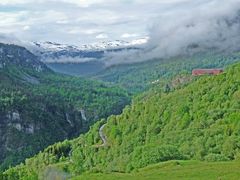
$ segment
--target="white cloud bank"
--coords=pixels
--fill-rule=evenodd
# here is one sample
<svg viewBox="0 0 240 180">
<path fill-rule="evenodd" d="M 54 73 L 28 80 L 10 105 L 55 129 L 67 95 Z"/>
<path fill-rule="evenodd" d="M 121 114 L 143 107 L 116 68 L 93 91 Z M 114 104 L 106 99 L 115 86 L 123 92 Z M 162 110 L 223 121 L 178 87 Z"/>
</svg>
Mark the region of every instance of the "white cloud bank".
<svg viewBox="0 0 240 180">
<path fill-rule="evenodd" d="M 113 40 L 118 39 L 131 40 L 135 38 L 149 36 L 150 38 L 144 53 L 133 51 L 129 51 L 119 54 L 111 54 L 106 61 L 107 64 L 125 63 L 145 60 L 154 58 L 175 56 L 205 50 L 232 51 L 240 48 L 240 0 L 139 0 L 0 0 L 0 10 L 5 10 L 0 13 L 0 33 L 11 33 L 20 39 L 39 41 L 55 41 L 60 43 L 79 44 L 84 44 L 102 39 L 106 39 Z"/>
<path fill-rule="evenodd" d="M 81 44 L 90 43 L 96 41 L 99 34 L 107 34 L 111 40 L 121 39 L 122 38 L 131 40 L 135 38 L 134 34 L 138 34 L 141 37 L 145 37 L 148 32 L 147 30 L 155 18 L 157 18 L 161 12 L 171 6 L 184 1 L 184 0 L 120 0 L 0 0 L 0 33 L 13 33 L 21 39 L 24 36 L 25 40 L 38 41 L 55 41 L 60 43 Z M 92 30 L 95 29 L 94 33 L 84 33 Z M 26 31 L 27 26 L 31 27 Z"/>
<path fill-rule="evenodd" d="M 146 48 L 142 53 L 138 52 L 129 54 L 129 52 L 120 54 L 111 57 L 105 62 L 109 65 L 120 63 L 138 62 L 156 58 L 163 58 L 181 55 L 186 55 L 201 51 L 231 52 L 231 51 L 240 50 L 240 0 L 202 0 L 190 1 L 191 0 L 180 3 L 177 3 L 161 13 L 155 20 L 151 28 L 149 28 L 149 34 L 150 38 Z"/>
<path fill-rule="evenodd" d="M 208 49 L 224 51 L 240 49 L 240 0 L 203 0 L 201 1 L 196 1 L 186 6 L 181 6 L 168 12 L 162 14 L 151 29 L 150 39 L 149 44 L 152 49 L 151 52 L 152 56 L 170 56 L 177 55 L 181 53 L 189 53 L 189 50 L 204 50 Z"/>
</svg>

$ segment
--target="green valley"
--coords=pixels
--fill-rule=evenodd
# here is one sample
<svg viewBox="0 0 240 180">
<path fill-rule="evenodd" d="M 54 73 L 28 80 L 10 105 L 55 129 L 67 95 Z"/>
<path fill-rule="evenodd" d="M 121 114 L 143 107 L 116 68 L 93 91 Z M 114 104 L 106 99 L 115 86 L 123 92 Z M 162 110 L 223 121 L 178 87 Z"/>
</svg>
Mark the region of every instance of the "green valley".
<svg viewBox="0 0 240 180">
<path fill-rule="evenodd" d="M 37 57 L 24 48 L 13 45 L 0 44 L 0 128 L 1 128 L 0 135 L 0 169 L 4 169 L 11 165 L 15 165 L 23 161 L 26 157 L 30 157 L 49 145 L 62 140 L 79 136 L 79 134 L 87 131 L 92 124 L 100 118 L 105 118 L 112 114 L 119 114 L 126 104 L 130 102 L 127 92 L 117 87 L 108 85 L 94 81 L 58 74 L 53 72 L 40 62 Z"/>
<path fill-rule="evenodd" d="M 233 163 L 240 158 L 240 141 L 239 137 L 240 127 L 239 118 L 240 120 L 240 73 L 240 64 L 236 64 L 226 69 L 222 75 L 212 76 L 195 77 L 188 83 L 166 92 L 158 86 L 139 96 L 134 99 L 131 106 L 126 107 L 121 115 L 111 116 L 106 120 L 99 121 L 92 126 L 89 132 L 73 140 L 60 143 L 51 146 L 46 149 L 33 158 L 27 159 L 25 163 L 10 169 L 3 173 L 3 178 L 8 179 L 37 179 L 37 177 L 44 177 L 44 172 L 53 167 L 68 174 L 72 177 L 87 173 L 86 177 L 94 177 L 96 173 L 111 173 L 108 175 L 99 175 L 107 178 L 117 176 L 129 177 L 132 174 L 117 174 L 112 172 L 123 173 L 132 173 L 139 171 L 139 173 L 134 174 L 137 178 L 141 173 L 140 169 L 158 163 L 171 160 L 178 160 L 180 165 L 186 161 L 186 171 L 192 167 L 197 169 L 195 173 L 197 173 L 205 162 L 208 167 L 212 167 L 211 162 L 218 162 L 211 171 L 209 176 L 217 177 L 218 173 L 224 166 L 224 162 L 228 168 L 235 170 L 239 163 Z M 106 125 L 103 130 L 107 139 L 107 145 L 101 148 L 102 141 L 99 135 L 99 128 L 106 123 Z M 234 173 L 226 176 L 235 178 L 237 175 Z M 203 178 L 207 174 L 201 173 L 198 178 Z M 154 174 L 151 177 L 161 177 L 161 174 Z M 191 160 L 197 160 L 196 164 L 191 165 Z M 162 174 L 164 178 L 171 175 L 172 174 Z M 191 178 L 191 172 L 186 172 L 189 176 Z M 176 178 L 179 176 L 176 171 Z"/>
<path fill-rule="evenodd" d="M 0 180 L 240 180 L 240 0 L 85 0 L 0 0 Z"/>
</svg>

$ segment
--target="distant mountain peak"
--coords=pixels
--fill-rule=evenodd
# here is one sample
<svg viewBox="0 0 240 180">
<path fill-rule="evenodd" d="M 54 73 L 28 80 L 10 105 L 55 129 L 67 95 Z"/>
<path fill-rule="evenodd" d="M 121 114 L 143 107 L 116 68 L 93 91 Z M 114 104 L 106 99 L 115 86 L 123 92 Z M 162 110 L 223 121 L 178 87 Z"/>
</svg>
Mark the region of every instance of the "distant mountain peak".
<svg viewBox="0 0 240 180">
<path fill-rule="evenodd" d="M 148 41 L 148 37 L 144 37 L 146 38 L 135 39 L 130 41 L 121 40 L 109 41 L 102 41 L 89 44 L 85 44 L 77 46 L 75 45 L 62 44 L 48 41 L 44 42 L 32 42 L 31 45 L 30 50 L 35 54 L 40 57 L 42 62 L 49 63 L 79 63 L 89 61 L 93 61 L 101 59 L 105 57 L 108 53 L 117 52 L 121 52 L 127 50 L 140 50 L 144 48 L 144 46 Z"/>
<path fill-rule="evenodd" d="M 25 48 L 17 45 L 12 45 L 8 44 L 0 43 L 0 68 L 2 69 L 6 67 L 11 66 L 13 65 L 23 69 L 27 69 L 25 68 L 31 69 L 38 72 L 47 71 L 51 70 L 49 69 L 48 69 L 46 65 L 41 62 L 38 57 L 33 54 Z"/>
<path fill-rule="evenodd" d="M 123 48 L 127 47 L 136 46 L 142 45 L 148 42 L 148 37 L 143 38 L 137 39 L 130 41 L 121 40 L 109 41 L 102 41 L 89 44 L 85 44 L 77 46 L 75 45 L 62 44 L 54 42 L 47 41 L 45 42 L 33 42 L 33 45 L 37 46 L 41 48 L 46 51 L 53 51 L 72 50 L 76 50 L 85 51 L 90 50 L 88 51 L 97 50 L 103 50 L 119 48 Z"/>
</svg>

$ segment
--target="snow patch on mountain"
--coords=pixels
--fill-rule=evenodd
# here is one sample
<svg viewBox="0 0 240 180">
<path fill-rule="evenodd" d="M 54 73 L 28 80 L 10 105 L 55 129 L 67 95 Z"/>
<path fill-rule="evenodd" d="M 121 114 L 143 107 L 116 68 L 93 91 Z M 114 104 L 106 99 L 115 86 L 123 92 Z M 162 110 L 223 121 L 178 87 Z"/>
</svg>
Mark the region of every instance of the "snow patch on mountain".
<svg viewBox="0 0 240 180">
<path fill-rule="evenodd" d="M 111 41 L 103 41 L 90 44 L 86 44 L 78 46 L 73 45 L 61 44 L 53 42 L 48 42 L 50 41 L 44 42 L 33 42 L 33 46 L 34 45 L 46 51 L 56 51 L 69 50 L 90 51 L 103 50 L 119 48 L 125 48 L 135 46 L 139 46 L 143 45 L 147 43 L 149 38 L 147 37 L 143 38 L 130 41 L 119 40 Z"/>
<path fill-rule="evenodd" d="M 138 51 L 144 48 L 146 43 L 148 42 L 148 37 L 139 39 L 135 39 L 131 41 L 118 40 L 112 41 L 103 41 L 90 44 L 78 45 L 80 46 L 73 45 L 61 44 L 49 41 L 45 42 L 32 42 L 32 46 L 31 49 L 33 53 L 39 56 L 44 63 L 82 63 L 92 61 L 100 61 L 104 64 L 108 59 L 113 54 L 117 56 L 123 53 L 125 54 L 130 52 L 131 50 Z"/>
</svg>

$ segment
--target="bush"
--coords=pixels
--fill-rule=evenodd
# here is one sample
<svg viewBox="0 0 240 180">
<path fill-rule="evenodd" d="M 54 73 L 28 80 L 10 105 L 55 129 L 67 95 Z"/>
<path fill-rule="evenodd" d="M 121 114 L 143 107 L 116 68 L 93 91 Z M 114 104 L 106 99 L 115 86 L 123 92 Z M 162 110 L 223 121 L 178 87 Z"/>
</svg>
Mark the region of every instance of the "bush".
<svg viewBox="0 0 240 180">
<path fill-rule="evenodd" d="M 163 145 L 159 146 L 148 146 L 137 148 L 136 149 L 133 154 L 133 164 L 132 164 L 134 168 L 139 168 L 147 166 L 147 165 L 161 162 L 171 160 L 179 160 L 184 159 L 177 148 L 177 147 L 169 145 Z"/>
<path fill-rule="evenodd" d="M 205 157 L 204 159 L 209 162 L 225 161 L 226 161 L 230 160 L 225 156 L 221 154 L 210 154 L 206 156 Z"/>
</svg>

